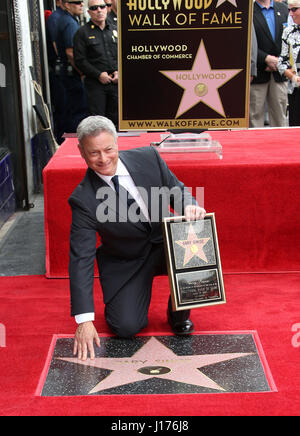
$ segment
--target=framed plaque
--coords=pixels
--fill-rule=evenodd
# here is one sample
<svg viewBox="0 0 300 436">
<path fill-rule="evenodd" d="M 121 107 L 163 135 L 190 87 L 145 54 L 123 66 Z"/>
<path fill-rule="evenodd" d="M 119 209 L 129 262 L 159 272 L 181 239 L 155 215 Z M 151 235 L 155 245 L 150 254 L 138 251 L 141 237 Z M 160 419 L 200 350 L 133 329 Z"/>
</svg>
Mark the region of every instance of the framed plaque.
<svg viewBox="0 0 300 436">
<path fill-rule="evenodd" d="M 171 294 L 173 310 L 177 311 L 182 310 L 199 308 L 203 306 L 221 304 L 226 303 L 224 284 L 218 242 L 217 233 L 214 213 L 209 213 L 203 220 L 191 221 L 186 221 L 185 217 L 177 217 L 165 218 L 163 224 L 163 228 L 166 258 L 167 262 Z"/>
</svg>

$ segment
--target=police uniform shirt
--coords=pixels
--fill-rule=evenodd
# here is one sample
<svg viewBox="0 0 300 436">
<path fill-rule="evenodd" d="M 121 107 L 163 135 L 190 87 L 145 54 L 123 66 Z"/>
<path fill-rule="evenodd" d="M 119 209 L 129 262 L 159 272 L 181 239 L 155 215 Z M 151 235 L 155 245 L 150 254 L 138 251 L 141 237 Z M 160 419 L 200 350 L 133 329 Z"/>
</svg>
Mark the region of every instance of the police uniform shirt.
<svg viewBox="0 0 300 436">
<path fill-rule="evenodd" d="M 57 8 L 55 11 L 54 10 L 48 19 L 46 23 L 46 28 L 49 33 L 49 35 L 51 43 L 52 43 L 56 40 L 56 36 L 57 26 L 60 19 L 64 12 L 62 8 L 58 7 Z"/>
<path fill-rule="evenodd" d="M 98 79 L 100 74 L 103 72 L 110 74 L 118 70 L 117 53 L 117 27 L 108 23 L 102 31 L 99 26 L 90 21 L 78 30 L 74 38 L 74 58 L 76 66 L 88 77 Z"/>
<path fill-rule="evenodd" d="M 66 53 L 66 49 L 73 48 L 73 40 L 74 36 L 80 27 L 79 23 L 76 17 L 73 16 L 68 12 L 64 10 L 57 24 L 57 29 L 55 37 L 56 37 L 56 44 L 58 52 L 59 58 L 60 56 L 62 62 L 66 65 L 68 64 L 68 59 Z"/>
<path fill-rule="evenodd" d="M 111 11 L 107 16 L 107 21 L 109 24 L 113 24 L 113 25 L 117 26 L 117 16 L 114 11 Z"/>
<path fill-rule="evenodd" d="M 58 8 L 51 14 L 46 23 L 46 38 L 47 46 L 48 62 L 50 67 L 54 68 L 57 57 L 56 53 L 54 49 L 53 43 L 56 39 L 55 34 L 56 36 L 57 26 L 58 22 L 63 13 L 63 11 L 60 7 L 56 7 Z"/>
</svg>

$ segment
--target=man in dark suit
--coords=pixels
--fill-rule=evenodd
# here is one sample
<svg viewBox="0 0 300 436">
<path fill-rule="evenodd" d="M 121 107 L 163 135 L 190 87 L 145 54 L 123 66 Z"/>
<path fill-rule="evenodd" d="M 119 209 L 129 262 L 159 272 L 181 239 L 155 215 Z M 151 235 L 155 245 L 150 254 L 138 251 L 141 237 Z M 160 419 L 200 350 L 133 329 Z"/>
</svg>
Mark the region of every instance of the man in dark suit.
<svg viewBox="0 0 300 436">
<path fill-rule="evenodd" d="M 147 325 L 153 277 L 167 273 L 164 251 L 161 223 L 162 218 L 168 214 L 169 205 L 180 215 L 184 214 L 188 220 L 203 219 L 206 212 L 198 204 L 185 187 L 170 170 L 153 147 L 146 147 L 118 152 L 116 129 L 111 121 L 102 116 L 92 116 L 82 121 L 77 130 L 80 152 L 89 167 L 85 177 L 70 197 L 69 202 L 72 209 L 72 224 L 70 238 L 70 267 L 71 313 L 79 324 L 75 335 L 74 354 L 78 354 L 78 358 L 85 360 L 88 354 L 94 359 L 93 340 L 99 346 L 99 338 L 93 323 L 94 315 L 93 287 L 95 257 L 97 260 L 105 308 L 105 318 L 112 331 L 119 337 L 132 337 Z M 169 298 L 168 311 L 168 319 L 174 334 L 190 334 L 193 330 L 193 324 L 189 317 L 190 311 L 173 312 Z M 101 239 L 100 248 L 96 248 L 98 233 Z"/>
<path fill-rule="evenodd" d="M 258 46 L 257 69 L 257 75 L 253 80 L 251 84 L 250 97 L 250 127 L 264 127 L 265 102 L 268 106 L 269 116 L 269 123 L 271 127 L 282 127 L 286 126 L 287 96 L 287 86 L 286 79 L 280 75 L 277 69 L 278 59 L 281 52 L 282 34 L 284 27 L 287 23 L 288 19 L 288 9 L 285 4 L 272 0 L 256 0 L 254 4 L 254 24 Z"/>
</svg>

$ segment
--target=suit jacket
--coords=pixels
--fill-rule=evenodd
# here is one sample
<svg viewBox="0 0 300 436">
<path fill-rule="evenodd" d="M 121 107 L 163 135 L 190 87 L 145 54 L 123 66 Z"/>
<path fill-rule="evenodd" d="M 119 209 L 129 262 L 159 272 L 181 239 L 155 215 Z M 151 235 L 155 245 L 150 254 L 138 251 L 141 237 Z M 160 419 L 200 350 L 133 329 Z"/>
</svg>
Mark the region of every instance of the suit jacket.
<svg viewBox="0 0 300 436">
<path fill-rule="evenodd" d="M 289 13 L 286 4 L 274 1 L 275 25 L 275 40 L 273 39 L 266 20 L 257 2 L 254 3 L 254 13 L 253 18 L 258 46 L 257 69 L 257 75 L 252 82 L 252 84 L 267 83 L 271 78 L 272 73 L 276 82 L 281 82 L 286 81 L 286 78 L 282 76 L 277 72 L 273 72 L 273 73 L 265 71 L 266 67 L 265 59 L 267 55 L 271 55 L 279 57 L 281 50 L 282 40 L 281 40 L 284 27 L 288 20 Z"/>
<path fill-rule="evenodd" d="M 151 251 L 153 244 L 163 244 L 161 219 L 167 214 L 161 202 L 154 215 L 158 215 L 158 219 L 151 220 L 151 230 L 147 229 L 141 222 L 121 222 L 116 206 L 116 194 L 94 171 L 88 169 L 84 178 L 69 198 L 69 203 L 72 210 L 72 223 L 70 237 L 70 260 L 69 265 L 71 300 L 71 316 L 82 313 L 94 312 L 93 291 L 95 257 L 97 261 L 104 301 L 106 304 L 118 291 L 145 263 Z M 179 214 L 183 214 L 186 204 L 196 204 L 196 201 L 185 187 L 169 169 L 157 151 L 152 147 L 142 148 L 120 151 L 119 156 L 125 165 L 138 188 L 142 187 L 149 200 L 148 206 L 149 212 L 155 200 L 151 197 L 151 187 L 161 188 L 165 186 L 171 189 L 174 195 L 169 202 L 172 207 L 176 207 Z M 100 222 L 97 218 L 97 212 L 103 205 L 103 199 L 101 195 L 103 188 L 107 188 L 111 198 L 115 200 L 109 203 L 106 209 L 117 217 L 117 222 Z M 101 246 L 96 249 L 98 233 L 101 239 Z"/>
</svg>

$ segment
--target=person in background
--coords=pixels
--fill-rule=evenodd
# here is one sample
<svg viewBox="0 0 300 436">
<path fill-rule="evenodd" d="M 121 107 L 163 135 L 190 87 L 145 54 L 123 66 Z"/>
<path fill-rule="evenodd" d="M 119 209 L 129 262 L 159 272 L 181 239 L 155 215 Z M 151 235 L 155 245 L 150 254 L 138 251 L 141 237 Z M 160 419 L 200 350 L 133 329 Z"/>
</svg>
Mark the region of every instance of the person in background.
<svg viewBox="0 0 300 436">
<path fill-rule="evenodd" d="M 117 0 L 112 0 L 110 1 L 111 7 L 109 11 L 108 9 L 108 13 L 107 18 L 108 23 L 115 24 L 113 25 L 117 26 Z"/>
<path fill-rule="evenodd" d="M 281 41 L 283 29 L 288 20 L 288 7 L 283 3 L 272 0 L 256 0 L 254 3 L 254 16 L 253 18 L 258 47 L 257 68 L 257 76 L 253 79 L 250 89 L 250 127 L 264 127 L 265 113 L 265 103 L 268 105 L 270 127 L 284 127 L 287 123 L 286 119 L 287 105 L 287 87 L 286 78 L 281 76 L 277 68 L 278 60 L 281 50 Z"/>
<path fill-rule="evenodd" d="M 112 11 L 111 10 L 112 5 L 110 0 L 105 0 L 105 2 L 107 6 L 107 12 L 108 14 Z"/>
<path fill-rule="evenodd" d="M 289 79 L 288 88 L 289 112 L 289 126 L 300 126 L 300 47 L 300 0 L 288 0 L 288 7 L 294 24 L 284 29 L 282 40 L 282 49 L 278 63 L 278 71 L 284 76 Z"/>
<path fill-rule="evenodd" d="M 88 5 L 88 10 L 91 20 L 79 29 L 74 36 L 74 55 L 75 63 L 78 69 L 83 72 L 85 76 L 84 83 L 86 94 L 88 111 L 90 115 L 100 115 L 105 116 L 113 121 L 116 126 L 118 126 L 118 54 L 117 50 L 118 38 L 117 30 L 116 26 L 106 21 L 107 17 L 107 7 L 104 0 L 89 0 Z"/>
<path fill-rule="evenodd" d="M 289 16 L 288 19 L 288 25 L 289 25 L 293 24 L 293 20 L 291 16 Z M 285 4 L 288 5 L 288 0 L 275 0 L 277 1 Z"/>
<path fill-rule="evenodd" d="M 44 10 L 45 22 L 46 24 L 48 19 L 52 13 L 52 11 L 50 10 Z"/>
<path fill-rule="evenodd" d="M 55 37 L 55 42 L 57 49 L 57 53 L 61 64 L 60 71 L 60 75 L 65 91 L 65 96 L 66 100 L 65 107 L 65 115 L 64 120 L 65 132 L 70 133 L 76 132 L 77 127 L 81 120 L 87 116 L 85 94 L 83 84 L 81 78 L 82 74 L 75 65 L 74 61 L 73 46 L 73 39 L 75 34 L 80 27 L 79 18 L 83 13 L 83 1 L 69 0 L 62 0 L 64 9 L 61 16 L 58 21 Z"/>
<path fill-rule="evenodd" d="M 58 70 L 57 72 L 55 67 L 59 66 L 59 62 L 56 44 L 55 41 L 55 37 L 57 29 L 57 24 L 60 18 L 63 14 L 63 9 L 62 0 L 56 0 L 56 10 L 52 12 L 46 23 L 46 30 L 47 52 L 48 57 L 49 79 L 51 98 L 51 103 L 53 116 L 54 132 L 55 137 L 58 144 L 61 144 L 63 140 L 62 136 L 65 130 L 65 90 Z"/>
</svg>

